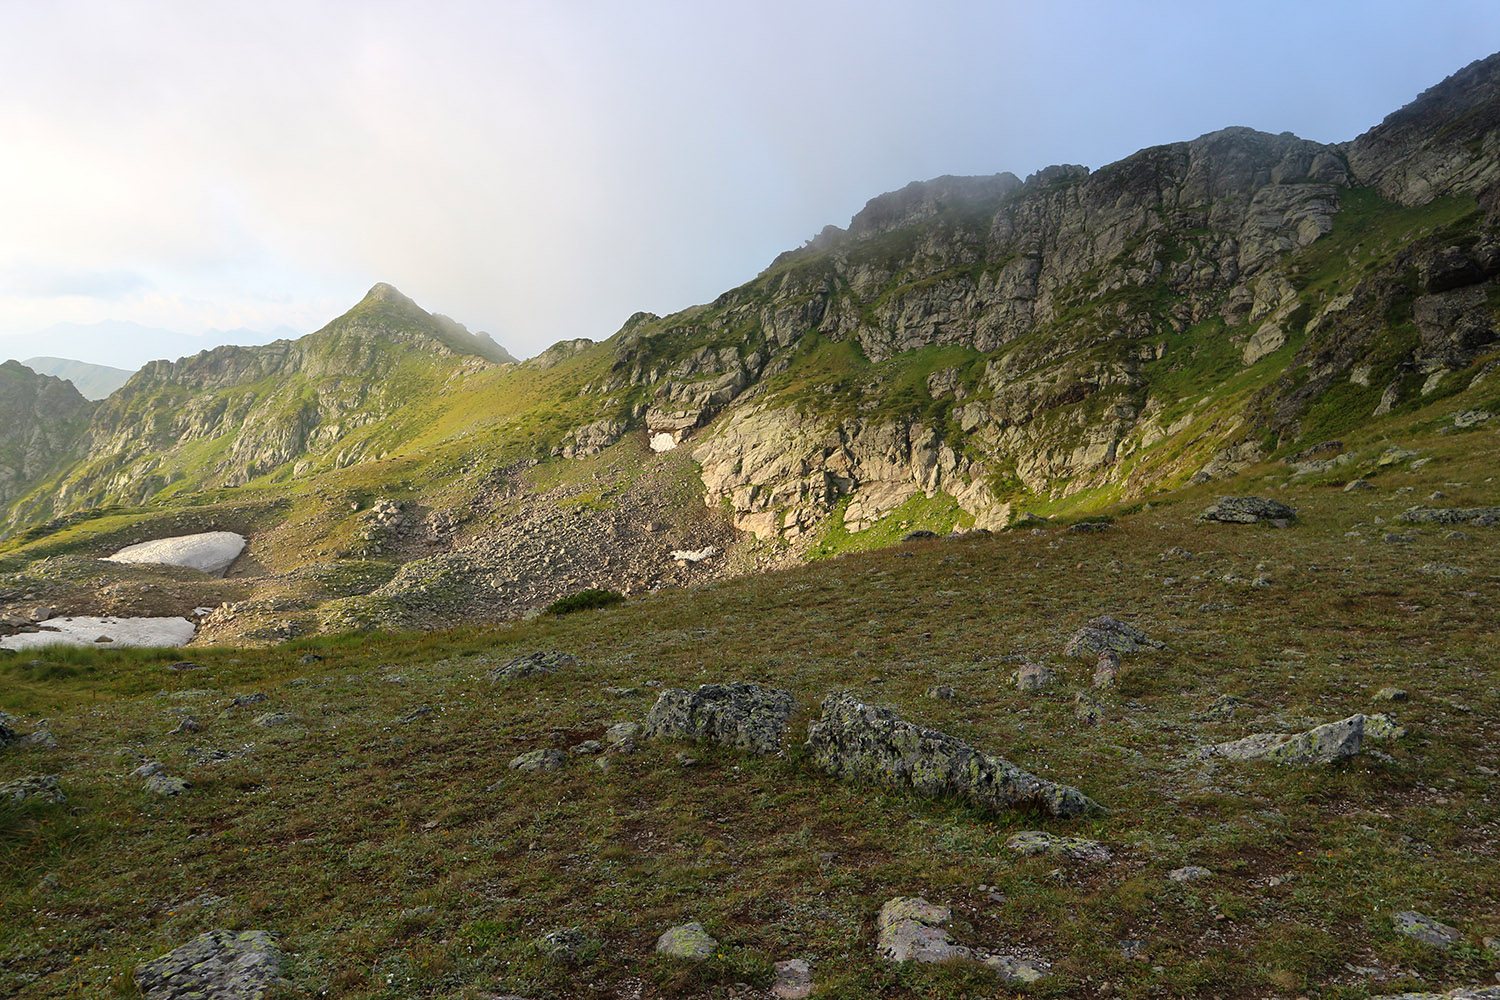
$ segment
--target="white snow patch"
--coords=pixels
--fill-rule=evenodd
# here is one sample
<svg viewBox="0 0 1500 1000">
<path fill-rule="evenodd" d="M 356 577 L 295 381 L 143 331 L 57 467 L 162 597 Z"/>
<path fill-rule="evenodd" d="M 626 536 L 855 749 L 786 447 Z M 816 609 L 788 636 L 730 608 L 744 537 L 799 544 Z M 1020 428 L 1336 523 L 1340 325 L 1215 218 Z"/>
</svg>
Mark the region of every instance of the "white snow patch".
<svg viewBox="0 0 1500 1000">
<path fill-rule="evenodd" d="M 218 531 L 159 539 L 128 546 L 103 560 L 131 564 L 159 564 L 181 566 L 200 570 L 211 575 L 222 575 L 245 548 L 246 538 L 234 532 Z"/>
<path fill-rule="evenodd" d="M 673 434 L 665 432 L 661 432 L 650 436 L 649 446 L 653 452 L 661 453 L 673 450 L 677 447 L 678 442 Z"/>
<path fill-rule="evenodd" d="M 197 627 L 185 618 L 125 618 L 80 616 L 67 618 L 54 618 L 38 623 L 41 632 L 26 632 L 0 638 L 0 648 L 18 650 L 54 645 L 117 647 L 170 647 L 181 646 L 193 638 Z M 101 636 L 107 636 L 111 642 L 97 642 Z"/>
<path fill-rule="evenodd" d="M 711 545 L 701 550 L 672 550 L 671 557 L 675 560 L 685 562 L 694 563 L 704 560 L 715 554 L 717 550 L 715 546 Z"/>
</svg>

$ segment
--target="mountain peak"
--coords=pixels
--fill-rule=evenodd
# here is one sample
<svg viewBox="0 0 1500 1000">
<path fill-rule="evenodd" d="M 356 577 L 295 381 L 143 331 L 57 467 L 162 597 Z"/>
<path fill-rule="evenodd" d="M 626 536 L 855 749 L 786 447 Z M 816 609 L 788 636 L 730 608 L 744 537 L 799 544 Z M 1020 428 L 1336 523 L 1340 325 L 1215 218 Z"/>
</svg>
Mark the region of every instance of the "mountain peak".
<svg viewBox="0 0 1500 1000">
<path fill-rule="evenodd" d="M 363 302 L 383 302 L 416 307 L 415 302 L 389 283 L 383 282 L 376 282 L 364 296 Z"/>
</svg>

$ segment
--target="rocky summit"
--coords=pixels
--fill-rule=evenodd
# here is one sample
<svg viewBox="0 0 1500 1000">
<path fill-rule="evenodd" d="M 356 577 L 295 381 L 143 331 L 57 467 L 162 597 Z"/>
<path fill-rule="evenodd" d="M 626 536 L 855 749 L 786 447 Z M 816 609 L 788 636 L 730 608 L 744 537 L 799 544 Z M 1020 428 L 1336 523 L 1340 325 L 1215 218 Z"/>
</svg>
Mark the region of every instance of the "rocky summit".
<svg viewBox="0 0 1500 1000">
<path fill-rule="evenodd" d="M 1353 140 L 1333 145 L 1238 127 L 1143 150 L 1115 164 L 924 180 L 887 194 L 708 302 L 665 315 L 635 313 L 611 337 L 567 340 L 526 361 L 384 283 L 308 337 L 148 364 L 98 402 L 14 362 L 0 372 L 0 997 L 705 998 L 1226 997 L 1489 997 L 1500 966 L 1496 611 L 1500 590 L 1500 55 L 1469 65 Z"/>
</svg>

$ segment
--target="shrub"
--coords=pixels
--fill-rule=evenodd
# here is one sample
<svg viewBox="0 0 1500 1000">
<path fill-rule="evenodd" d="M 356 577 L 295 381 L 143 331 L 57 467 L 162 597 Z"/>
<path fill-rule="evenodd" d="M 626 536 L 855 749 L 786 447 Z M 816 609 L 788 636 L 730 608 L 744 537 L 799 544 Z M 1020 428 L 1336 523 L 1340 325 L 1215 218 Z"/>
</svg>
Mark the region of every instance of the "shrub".
<svg viewBox="0 0 1500 1000">
<path fill-rule="evenodd" d="M 554 615 L 561 615 L 579 611 L 607 607 L 624 601 L 624 595 L 616 591 L 604 589 L 588 589 L 556 601 L 547 608 L 547 612 Z"/>
</svg>

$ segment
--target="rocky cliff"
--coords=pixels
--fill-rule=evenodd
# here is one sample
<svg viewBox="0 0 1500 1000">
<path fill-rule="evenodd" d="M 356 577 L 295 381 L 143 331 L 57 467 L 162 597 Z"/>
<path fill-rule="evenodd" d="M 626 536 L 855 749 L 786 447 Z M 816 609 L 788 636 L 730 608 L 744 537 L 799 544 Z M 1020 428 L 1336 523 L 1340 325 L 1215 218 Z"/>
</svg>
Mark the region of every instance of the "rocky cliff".
<svg viewBox="0 0 1500 1000">
<path fill-rule="evenodd" d="M 0 363 L 0 426 L 6 429 L 0 439 L 0 506 L 7 505 L 75 458 L 81 434 L 94 407 L 69 381 L 37 373 L 16 361 Z"/>
</svg>

